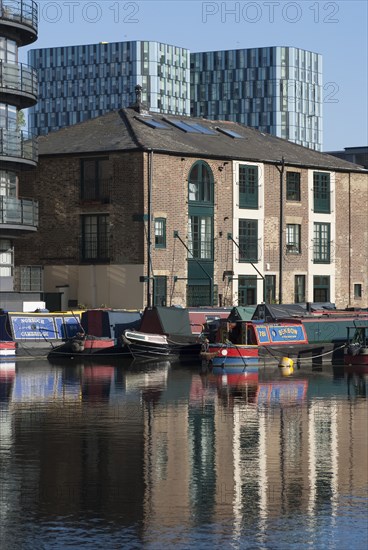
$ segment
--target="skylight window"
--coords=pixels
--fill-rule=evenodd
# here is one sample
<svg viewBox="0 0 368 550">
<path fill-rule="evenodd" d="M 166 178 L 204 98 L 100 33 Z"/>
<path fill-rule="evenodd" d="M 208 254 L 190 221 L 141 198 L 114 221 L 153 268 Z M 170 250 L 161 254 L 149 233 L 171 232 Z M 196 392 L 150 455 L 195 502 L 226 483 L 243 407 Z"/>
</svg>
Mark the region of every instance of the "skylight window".
<svg viewBox="0 0 368 550">
<path fill-rule="evenodd" d="M 197 123 L 188 122 L 187 125 L 192 127 L 193 128 L 194 128 L 199 132 L 203 134 L 210 135 L 216 135 L 216 132 L 212 130 Z"/>
<path fill-rule="evenodd" d="M 188 133 L 203 133 L 191 125 L 184 122 L 180 120 L 168 119 L 163 119 L 168 122 L 179 129 L 180 129 Z"/>
<path fill-rule="evenodd" d="M 135 117 L 135 119 L 143 123 L 152 128 L 169 129 L 168 125 L 162 122 L 149 117 L 141 118 L 143 117 Z"/>
<path fill-rule="evenodd" d="M 222 133 L 232 138 L 237 139 L 244 139 L 244 136 L 241 135 L 236 132 L 231 130 L 218 127 L 216 127 L 217 130 Z"/>
</svg>

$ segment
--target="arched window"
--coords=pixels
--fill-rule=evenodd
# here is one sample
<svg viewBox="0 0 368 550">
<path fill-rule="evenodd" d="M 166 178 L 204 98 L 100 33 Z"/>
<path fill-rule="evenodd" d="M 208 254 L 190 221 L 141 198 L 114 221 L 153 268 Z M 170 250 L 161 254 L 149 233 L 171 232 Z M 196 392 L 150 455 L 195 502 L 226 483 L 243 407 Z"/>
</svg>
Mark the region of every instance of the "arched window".
<svg viewBox="0 0 368 550">
<path fill-rule="evenodd" d="M 197 202 L 213 204 L 213 176 L 210 167 L 203 160 L 195 163 L 190 172 L 188 180 L 188 186 L 189 202 Z"/>
</svg>

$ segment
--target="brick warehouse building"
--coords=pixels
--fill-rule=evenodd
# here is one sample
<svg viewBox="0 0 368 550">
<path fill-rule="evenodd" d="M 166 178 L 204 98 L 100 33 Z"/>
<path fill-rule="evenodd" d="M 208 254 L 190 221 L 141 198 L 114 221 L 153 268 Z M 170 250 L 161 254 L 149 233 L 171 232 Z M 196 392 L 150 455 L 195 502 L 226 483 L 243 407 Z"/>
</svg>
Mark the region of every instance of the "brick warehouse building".
<svg viewBox="0 0 368 550">
<path fill-rule="evenodd" d="M 339 307 L 367 307 L 368 279 L 368 172 L 361 167 L 266 134 L 234 122 L 214 121 L 148 113 L 137 89 L 137 102 L 133 106 L 53 132 L 39 139 L 39 164 L 36 171 L 25 173 L 20 182 L 39 202 L 40 227 L 38 233 L 21 241 L 16 260 L 17 267 L 30 266 L 41 275 L 42 291 L 49 307 L 64 308 L 69 306 L 141 308 L 147 304 L 208 305 L 212 293 L 214 303 L 223 305 L 277 302 L 332 301 Z"/>
</svg>

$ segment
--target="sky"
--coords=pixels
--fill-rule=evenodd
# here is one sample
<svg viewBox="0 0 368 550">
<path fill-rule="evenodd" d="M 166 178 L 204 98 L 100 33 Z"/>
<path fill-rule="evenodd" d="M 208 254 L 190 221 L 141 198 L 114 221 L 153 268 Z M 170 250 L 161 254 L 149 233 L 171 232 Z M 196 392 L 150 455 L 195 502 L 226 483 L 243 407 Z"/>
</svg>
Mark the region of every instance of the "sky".
<svg viewBox="0 0 368 550">
<path fill-rule="evenodd" d="M 320 53 L 323 58 L 323 151 L 342 150 L 346 147 L 368 146 L 368 4 L 367 0 L 329 1 L 319 0 L 285 1 L 281 0 L 231 1 L 223 2 L 195 0 L 145 0 L 141 1 L 107 0 L 39 0 L 39 12 L 38 40 L 33 44 L 20 50 L 20 60 L 26 62 L 28 49 L 132 40 L 151 40 L 184 47 L 192 52 L 274 46 L 292 46 Z"/>
</svg>

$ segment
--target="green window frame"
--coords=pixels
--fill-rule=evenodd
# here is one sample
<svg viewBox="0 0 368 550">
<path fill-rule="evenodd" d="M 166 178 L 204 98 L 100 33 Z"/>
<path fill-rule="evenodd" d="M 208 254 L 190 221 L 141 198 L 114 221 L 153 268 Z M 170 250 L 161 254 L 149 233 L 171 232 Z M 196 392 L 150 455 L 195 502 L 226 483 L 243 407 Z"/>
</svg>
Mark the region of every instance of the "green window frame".
<svg viewBox="0 0 368 550">
<path fill-rule="evenodd" d="M 314 263 L 331 263 L 330 244 L 330 223 L 323 223 L 315 222 L 314 225 L 314 244 L 313 251 L 314 255 L 313 259 Z"/>
<path fill-rule="evenodd" d="M 251 276 L 239 276 L 238 281 L 238 306 L 257 305 L 257 276 L 249 275 Z"/>
<path fill-rule="evenodd" d="M 330 302 L 330 276 L 313 276 L 313 302 Z"/>
<path fill-rule="evenodd" d="M 258 253 L 258 220 L 246 219 L 239 219 L 239 262 L 259 262 Z"/>
<path fill-rule="evenodd" d="M 362 298 L 362 284 L 360 283 L 354 283 L 354 297 L 355 299 L 359 299 Z"/>
<path fill-rule="evenodd" d="M 213 190 L 213 178 L 211 169 L 204 161 L 198 161 L 191 168 L 188 180 L 188 198 L 190 203 L 199 203 L 213 205 L 214 201 Z"/>
<path fill-rule="evenodd" d="M 265 302 L 268 303 L 275 303 L 276 299 L 276 275 L 265 275 L 265 282 L 264 280 L 265 288 Z"/>
<path fill-rule="evenodd" d="M 153 306 L 167 306 L 167 276 L 154 276 L 153 281 Z"/>
<path fill-rule="evenodd" d="M 330 173 L 322 172 L 313 172 L 313 182 L 314 204 L 314 212 L 321 213 L 330 213 L 331 211 Z"/>
<path fill-rule="evenodd" d="M 294 303 L 302 303 L 306 302 L 306 276 L 304 275 L 295 275 L 294 282 Z"/>
<path fill-rule="evenodd" d="M 286 254 L 301 254 L 301 226 L 298 224 L 286 224 Z"/>
<path fill-rule="evenodd" d="M 97 215 L 81 215 L 81 233 L 82 237 L 81 248 L 81 259 L 84 261 L 101 261 L 101 262 L 109 260 L 109 216 L 105 214 L 101 214 Z"/>
<path fill-rule="evenodd" d="M 155 248 L 166 248 L 166 218 L 155 218 L 154 223 Z"/>
<path fill-rule="evenodd" d="M 239 207 L 242 208 L 257 209 L 259 200 L 258 199 L 258 166 L 253 166 L 240 164 L 239 167 Z"/>
<path fill-rule="evenodd" d="M 299 172 L 295 172 L 287 171 L 286 174 L 286 201 L 292 201 L 299 202 L 301 201 L 300 178 L 301 174 Z"/>
<path fill-rule="evenodd" d="M 213 258 L 213 220 L 211 216 L 190 216 L 188 222 L 188 248 L 190 252 L 190 258 L 212 260 Z"/>
</svg>

